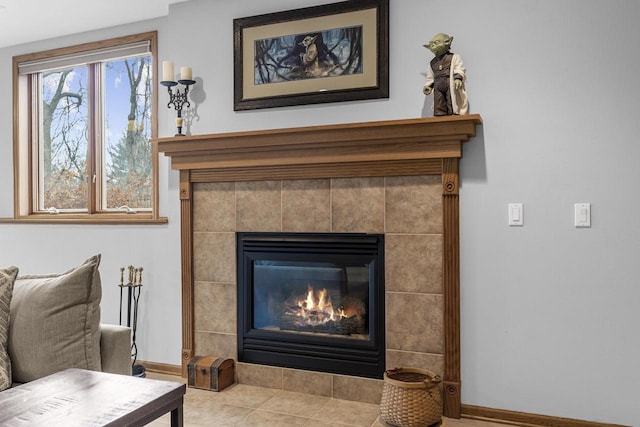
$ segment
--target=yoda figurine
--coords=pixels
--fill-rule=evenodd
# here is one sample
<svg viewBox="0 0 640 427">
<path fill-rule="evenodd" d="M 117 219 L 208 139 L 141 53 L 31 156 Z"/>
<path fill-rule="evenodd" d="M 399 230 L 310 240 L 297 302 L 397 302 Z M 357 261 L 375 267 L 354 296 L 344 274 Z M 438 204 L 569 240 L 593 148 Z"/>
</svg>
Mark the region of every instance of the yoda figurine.
<svg viewBox="0 0 640 427">
<path fill-rule="evenodd" d="M 430 62 L 427 72 L 427 78 L 422 91 L 426 95 L 433 93 L 433 104 L 432 108 L 434 116 L 459 115 L 468 114 L 468 104 L 465 86 L 466 76 L 461 56 L 450 52 L 450 48 L 454 37 L 439 32 L 424 47 L 428 48 L 435 56 Z"/>
</svg>

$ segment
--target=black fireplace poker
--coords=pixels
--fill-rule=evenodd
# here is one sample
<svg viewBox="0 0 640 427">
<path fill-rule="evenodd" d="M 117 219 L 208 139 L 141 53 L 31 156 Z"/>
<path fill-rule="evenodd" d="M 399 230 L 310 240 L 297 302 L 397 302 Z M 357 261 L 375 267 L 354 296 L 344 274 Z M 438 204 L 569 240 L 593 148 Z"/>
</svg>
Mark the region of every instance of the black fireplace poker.
<svg viewBox="0 0 640 427">
<path fill-rule="evenodd" d="M 119 324 L 122 325 L 123 305 L 123 289 L 127 287 L 127 313 L 126 326 L 132 329 L 132 343 L 131 347 L 132 365 L 132 375 L 138 377 L 146 377 L 146 372 L 144 366 L 136 364 L 138 351 L 136 342 L 137 322 L 139 299 L 142 288 L 142 267 L 134 268 L 131 264 L 128 268 L 128 281 L 124 284 L 124 267 L 120 268 L 120 297 L 120 305 Z"/>
</svg>

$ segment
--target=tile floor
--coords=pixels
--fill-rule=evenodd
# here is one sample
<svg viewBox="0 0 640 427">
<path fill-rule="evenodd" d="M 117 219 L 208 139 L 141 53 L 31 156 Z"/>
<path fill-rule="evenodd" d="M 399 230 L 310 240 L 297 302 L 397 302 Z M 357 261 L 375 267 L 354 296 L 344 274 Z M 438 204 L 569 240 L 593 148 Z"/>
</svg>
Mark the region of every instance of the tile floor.
<svg viewBox="0 0 640 427">
<path fill-rule="evenodd" d="M 184 427 L 224 427 L 228 426 L 251 427 L 292 427 L 296 426 L 313 427 L 390 427 L 384 422 L 379 420 L 379 405 L 362 403 L 306 394 L 240 384 L 236 384 L 220 392 L 201 390 L 188 387 L 184 403 Z M 466 419 L 456 420 L 444 418 L 440 426 L 449 427 L 505 427 L 503 424 Z M 175 376 L 152 373 L 148 373 L 147 378 L 184 382 L 185 379 Z M 170 418 L 167 414 L 149 425 L 155 427 L 170 426 Z"/>
</svg>

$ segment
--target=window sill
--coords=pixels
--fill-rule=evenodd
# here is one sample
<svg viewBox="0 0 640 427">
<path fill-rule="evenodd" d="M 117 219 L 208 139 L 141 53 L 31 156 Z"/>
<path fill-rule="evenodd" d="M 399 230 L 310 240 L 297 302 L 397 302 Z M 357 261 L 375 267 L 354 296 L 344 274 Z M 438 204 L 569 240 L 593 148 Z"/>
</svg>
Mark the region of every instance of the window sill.
<svg viewBox="0 0 640 427">
<path fill-rule="evenodd" d="M 168 217 L 160 217 L 154 218 L 149 214 L 96 214 L 92 215 L 80 214 L 58 214 L 54 215 L 46 214 L 23 216 L 15 218 L 0 218 L 0 224 L 7 224 L 11 223 L 24 224 L 88 224 L 92 225 L 97 224 L 115 224 L 119 225 L 126 224 L 147 224 L 151 225 L 156 224 L 164 224 L 168 223 Z"/>
</svg>

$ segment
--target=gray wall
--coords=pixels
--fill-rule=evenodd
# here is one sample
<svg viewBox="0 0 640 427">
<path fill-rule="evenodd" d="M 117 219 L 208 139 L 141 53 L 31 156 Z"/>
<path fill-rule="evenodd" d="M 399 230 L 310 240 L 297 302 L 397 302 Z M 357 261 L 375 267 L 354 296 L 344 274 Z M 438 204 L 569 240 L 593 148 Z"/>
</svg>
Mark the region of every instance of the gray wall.
<svg viewBox="0 0 640 427">
<path fill-rule="evenodd" d="M 640 230 L 632 217 L 640 208 L 635 189 L 640 177 L 637 171 L 640 89 L 633 79 L 640 74 L 637 46 L 640 39 L 640 3 L 634 1 L 470 0 L 391 0 L 390 99 L 233 113 L 232 18 L 332 2 L 325 0 L 274 0 L 270 2 L 194 0 L 173 5 L 167 19 L 0 50 L 0 93 L 10 94 L 10 61 L 12 55 L 156 28 L 160 31 L 160 60 L 174 60 L 177 66 L 190 64 L 199 83 L 197 114 L 190 131 L 194 134 L 430 116 L 430 99 L 420 93 L 429 54 L 421 45 L 438 31 L 455 35 L 454 51 L 463 55 L 466 64 L 471 112 L 481 114 L 485 122 L 476 138 L 465 144 L 461 170 L 462 399 L 467 404 L 587 420 L 640 425 L 637 400 L 640 372 L 635 366 L 640 354 L 638 333 L 640 296 L 635 258 L 640 252 Z M 0 264 L 16 264 L 25 272 L 58 271 L 79 263 L 95 252 L 103 252 L 104 320 L 117 321 L 117 294 L 115 286 L 120 265 L 143 265 L 148 286 L 144 287 L 139 332 L 140 359 L 173 364 L 180 364 L 179 241 L 178 176 L 161 157 L 161 213 L 171 220 L 167 226 L 52 226 L 0 225 Z M 0 216 L 11 215 L 11 102 L 3 96 L 0 120 L 0 193 Z M 592 203 L 592 228 L 573 228 L 573 203 Z M 167 94 L 160 92 L 160 136 L 173 136 L 175 112 L 164 109 Z M 524 202 L 524 227 L 507 227 L 507 203 Z"/>
</svg>

